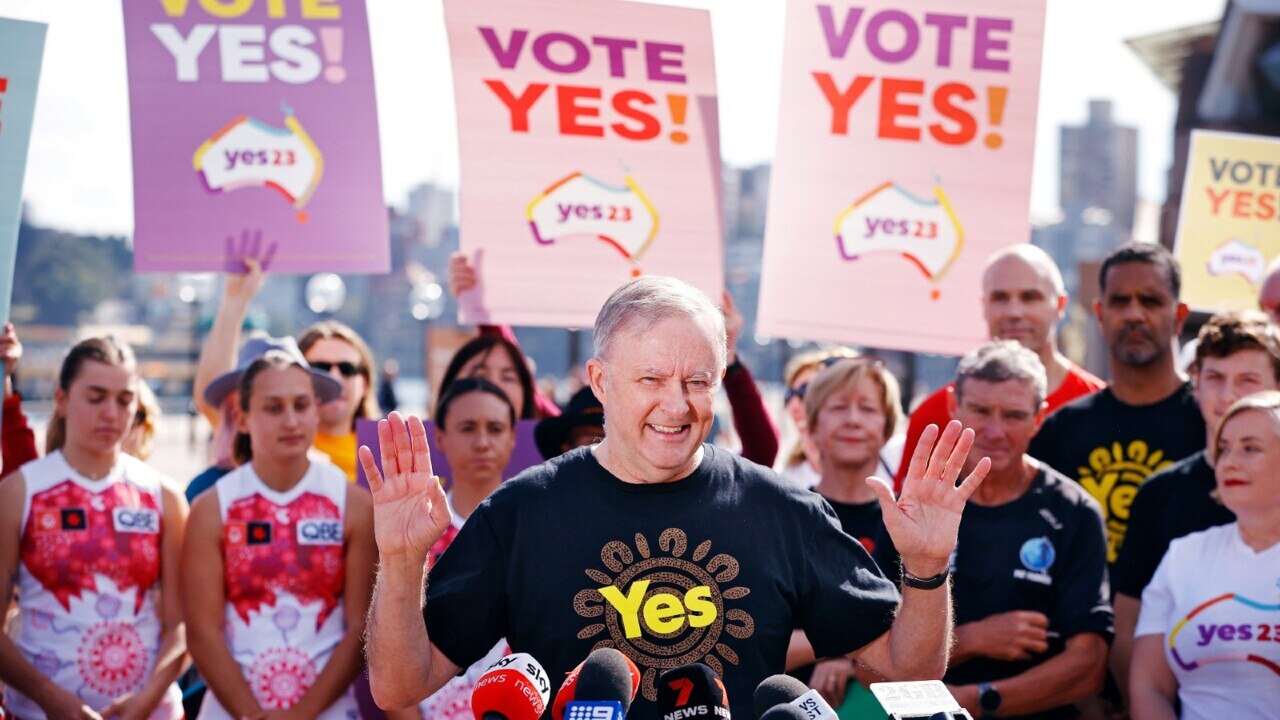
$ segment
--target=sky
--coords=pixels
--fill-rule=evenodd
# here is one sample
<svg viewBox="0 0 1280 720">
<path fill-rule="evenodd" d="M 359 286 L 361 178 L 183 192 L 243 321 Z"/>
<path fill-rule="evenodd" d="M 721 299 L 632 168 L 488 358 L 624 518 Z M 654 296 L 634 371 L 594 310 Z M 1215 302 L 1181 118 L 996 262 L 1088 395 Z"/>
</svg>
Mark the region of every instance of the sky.
<svg viewBox="0 0 1280 720">
<path fill-rule="evenodd" d="M 77 232 L 129 234 L 133 228 L 131 159 L 123 26 L 120 4 L 111 0 L 0 0 L 0 16 L 50 23 L 24 193 L 35 223 Z M 1048 0 L 1031 210 L 1033 219 L 1045 220 L 1057 213 L 1058 126 L 1083 124 L 1090 98 L 1112 98 L 1116 122 L 1140 128 L 1139 198 L 1158 203 L 1164 200 L 1167 168 L 1172 157 L 1172 126 L 1177 100 L 1125 45 L 1124 39 L 1219 19 L 1227 0 Z M 367 0 L 375 66 L 385 197 L 390 204 L 401 205 L 411 187 L 426 181 L 457 186 L 458 156 L 452 82 L 441 0 Z M 668 0 L 670 4 L 711 10 L 720 106 L 722 158 L 733 166 L 770 162 L 776 143 L 785 0 Z"/>
</svg>

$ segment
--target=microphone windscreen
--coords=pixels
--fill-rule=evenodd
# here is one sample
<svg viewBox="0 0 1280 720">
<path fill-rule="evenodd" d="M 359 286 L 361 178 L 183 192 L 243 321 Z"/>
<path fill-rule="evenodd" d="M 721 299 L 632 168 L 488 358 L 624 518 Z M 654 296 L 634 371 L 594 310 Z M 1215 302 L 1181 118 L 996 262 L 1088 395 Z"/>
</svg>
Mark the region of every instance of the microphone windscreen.
<svg viewBox="0 0 1280 720">
<path fill-rule="evenodd" d="M 556 695 L 552 705 L 552 716 L 553 720 L 564 720 L 564 714 L 567 703 L 575 700 L 576 689 L 576 685 L 578 677 L 585 661 L 581 663 L 570 672 Z"/>
<path fill-rule="evenodd" d="M 517 653 L 500 658 L 479 678 L 471 695 L 472 709 L 476 720 L 485 720 L 486 716 L 500 715 L 508 720 L 539 720 L 550 697 L 550 688 L 546 673 L 539 663 L 528 654 Z"/>
<path fill-rule="evenodd" d="M 768 710 L 760 716 L 759 720 L 808 720 L 807 714 L 798 707 L 787 704 L 782 704 Z"/>
<path fill-rule="evenodd" d="M 657 697 L 658 711 L 661 716 L 670 720 L 683 720 L 688 717 L 703 720 L 730 717 L 728 697 L 721 679 L 709 666 L 701 663 L 692 663 L 664 672 L 657 681 Z"/>
<path fill-rule="evenodd" d="M 593 651 L 584 662 L 578 675 L 574 692 L 575 699 L 581 701 L 616 701 L 622 703 L 625 712 L 634 698 L 639 684 L 639 671 L 635 664 L 618 650 L 611 648 L 600 648 Z"/>
<path fill-rule="evenodd" d="M 779 705 L 790 703 L 809 691 L 808 685 L 793 677 L 781 673 L 770 677 L 761 682 L 753 694 L 753 709 L 757 718 L 763 720 L 765 713 Z"/>
</svg>

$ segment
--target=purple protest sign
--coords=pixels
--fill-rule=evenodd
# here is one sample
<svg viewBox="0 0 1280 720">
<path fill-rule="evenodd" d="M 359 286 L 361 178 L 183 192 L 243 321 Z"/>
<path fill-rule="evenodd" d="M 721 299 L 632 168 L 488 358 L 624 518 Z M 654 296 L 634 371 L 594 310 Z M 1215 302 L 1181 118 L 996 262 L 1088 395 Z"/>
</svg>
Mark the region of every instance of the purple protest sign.
<svg viewBox="0 0 1280 720">
<path fill-rule="evenodd" d="M 540 464 L 545 461 L 538 451 L 534 439 L 534 428 L 537 424 L 537 420 L 518 420 L 516 428 L 516 444 L 508 464 L 503 473 L 504 480 L 508 480 L 530 467 Z M 451 473 L 447 458 L 440 451 L 435 440 L 435 427 L 432 420 L 424 420 L 427 432 L 429 450 L 434 473 L 445 480 L 446 489 L 451 485 Z M 356 424 L 357 446 L 366 445 L 371 449 L 376 462 L 381 470 L 380 444 L 377 433 L 377 422 L 372 420 L 358 419 Z M 357 483 L 367 487 L 368 483 L 362 467 L 357 466 Z"/>
<path fill-rule="evenodd" d="M 214 271 L 242 269 L 230 240 L 247 228 L 261 230 L 271 258 L 270 271 L 288 273 L 327 271 L 382 273 L 389 271 L 389 237 L 383 196 L 373 72 L 364 0 L 315 0 L 224 3 L 201 0 L 123 3 L 131 103 L 135 208 L 134 265 L 139 272 Z"/>
</svg>

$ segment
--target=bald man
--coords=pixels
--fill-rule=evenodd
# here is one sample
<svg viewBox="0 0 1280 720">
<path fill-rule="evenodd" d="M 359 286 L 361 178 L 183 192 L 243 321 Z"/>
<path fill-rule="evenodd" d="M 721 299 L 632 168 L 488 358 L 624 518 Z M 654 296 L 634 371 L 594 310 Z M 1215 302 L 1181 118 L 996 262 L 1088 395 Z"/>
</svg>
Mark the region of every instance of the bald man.
<svg viewBox="0 0 1280 720">
<path fill-rule="evenodd" d="M 983 275 L 982 307 L 991 339 L 1013 339 L 1037 354 L 1045 368 L 1049 388 L 1046 415 L 1064 404 L 1105 387 L 1104 382 L 1072 362 L 1058 350 L 1056 325 L 1065 314 L 1068 298 L 1060 271 L 1050 256 L 1040 248 L 1026 243 L 1000 249 L 988 259 Z M 910 416 L 904 447 L 904 462 L 900 463 L 896 483 L 900 487 L 908 460 L 925 427 L 932 423 L 944 428 L 952 418 L 948 406 L 948 397 L 953 391 L 953 384 L 948 384 L 924 400 Z"/>
</svg>

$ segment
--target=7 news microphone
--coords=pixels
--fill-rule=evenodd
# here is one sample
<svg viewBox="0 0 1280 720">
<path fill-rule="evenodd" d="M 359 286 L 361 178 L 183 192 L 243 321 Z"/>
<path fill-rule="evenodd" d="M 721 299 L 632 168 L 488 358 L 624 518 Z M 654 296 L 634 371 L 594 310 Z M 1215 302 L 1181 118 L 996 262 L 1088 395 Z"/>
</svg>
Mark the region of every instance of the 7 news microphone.
<svg viewBox="0 0 1280 720">
<path fill-rule="evenodd" d="M 588 658 L 570 673 L 556 696 L 552 706 L 552 720 L 623 720 L 638 690 L 641 677 L 640 672 L 633 662 L 620 652 L 611 648 L 599 648 L 591 653 Z"/>
<path fill-rule="evenodd" d="M 498 659 L 479 679 L 470 697 L 475 720 L 539 720 L 545 709 L 550 696 L 550 687 L 546 672 L 538 662 L 528 654 L 517 653 Z"/>
<path fill-rule="evenodd" d="M 729 720 L 731 716 L 727 694 L 723 682 L 713 669 L 703 663 L 692 663 L 663 672 L 656 683 L 658 711 L 662 720 Z"/>
</svg>

